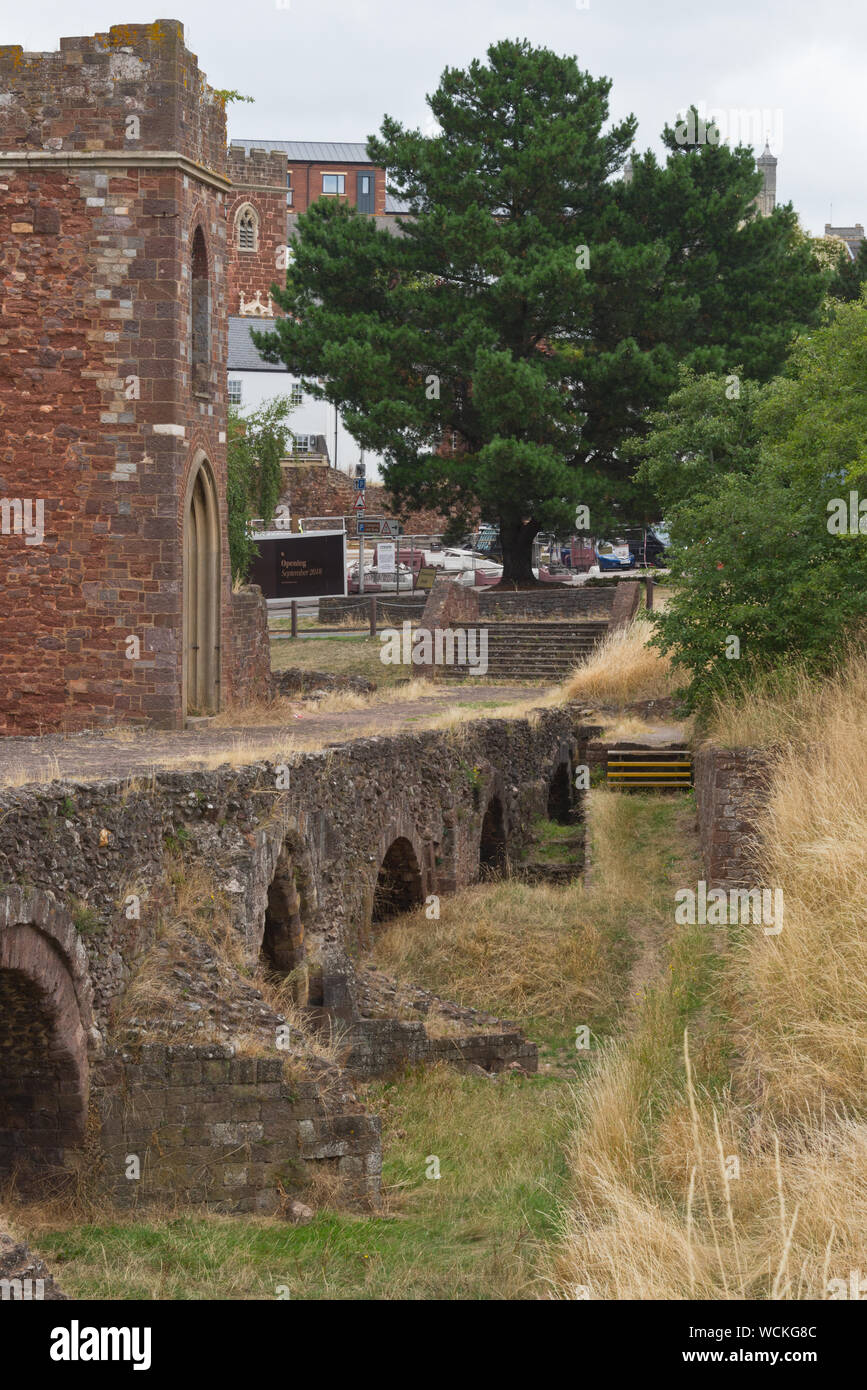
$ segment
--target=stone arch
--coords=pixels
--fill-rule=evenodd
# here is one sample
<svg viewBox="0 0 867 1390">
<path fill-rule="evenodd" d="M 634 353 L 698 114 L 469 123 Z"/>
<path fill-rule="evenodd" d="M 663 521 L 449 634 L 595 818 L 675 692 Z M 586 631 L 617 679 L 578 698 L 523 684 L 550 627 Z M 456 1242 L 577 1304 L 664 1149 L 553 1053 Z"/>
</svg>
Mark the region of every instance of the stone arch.
<svg viewBox="0 0 867 1390">
<path fill-rule="evenodd" d="M 305 939 L 308 916 L 310 910 L 309 875 L 291 852 L 288 844 L 284 842 L 277 857 L 271 882 L 268 888 L 260 953 L 263 964 L 276 975 L 293 976 L 293 993 L 297 1004 L 306 1005 L 309 1000 L 309 985 L 307 973 L 304 968 L 306 961 Z"/>
<path fill-rule="evenodd" d="M 191 381 L 193 394 L 206 397 L 210 396 L 210 337 L 211 293 L 208 251 L 203 227 L 199 224 L 195 227 L 191 241 L 190 270 Z"/>
<path fill-rule="evenodd" d="M 486 869 L 495 871 L 500 869 L 505 865 L 507 839 L 502 801 L 499 795 L 495 794 L 490 797 L 482 822 L 479 845 L 479 873 Z"/>
<path fill-rule="evenodd" d="M 208 714 L 219 710 L 221 677 L 220 665 L 221 553 L 221 532 L 215 479 L 206 456 L 201 451 L 194 459 L 186 487 L 183 517 L 183 626 L 184 630 L 183 701 L 185 714 Z"/>
<path fill-rule="evenodd" d="M 259 248 L 259 234 L 260 222 L 259 215 L 255 207 L 250 202 L 245 202 L 236 211 L 234 221 L 234 239 L 236 249 L 241 252 L 257 252 Z"/>
<path fill-rule="evenodd" d="M 547 806 L 547 818 L 562 824 L 572 824 L 573 794 L 570 760 L 565 759 L 557 762 L 548 783 Z"/>
<path fill-rule="evenodd" d="M 49 893 L 38 890 L 11 889 L 0 898 L 0 1178 L 16 1175 L 23 1181 L 63 1171 L 65 1150 L 81 1144 L 85 1134 L 89 1086 L 88 1046 L 96 1036 L 92 1022 L 92 994 L 85 951 L 70 917 Z"/>
<path fill-rule="evenodd" d="M 410 910 L 424 901 L 424 891 L 421 866 L 413 843 L 406 835 L 397 835 L 391 842 L 381 861 L 374 889 L 371 920 L 374 925 L 400 912 Z"/>
</svg>

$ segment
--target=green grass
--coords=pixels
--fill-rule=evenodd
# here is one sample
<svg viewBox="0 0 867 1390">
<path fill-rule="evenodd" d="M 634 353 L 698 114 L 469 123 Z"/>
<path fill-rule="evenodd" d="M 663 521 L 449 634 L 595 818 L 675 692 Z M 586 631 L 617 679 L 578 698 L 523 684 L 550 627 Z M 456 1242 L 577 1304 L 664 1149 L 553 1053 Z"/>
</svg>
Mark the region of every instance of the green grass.
<svg viewBox="0 0 867 1390">
<path fill-rule="evenodd" d="M 493 1299 L 538 1297 L 545 1292 L 536 1281 L 541 1245 L 552 1236 L 556 1196 L 565 1177 L 564 1140 L 570 1113 L 563 1080 L 505 1075 L 496 1081 L 463 1075 L 443 1066 L 368 1087 L 368 1101 L 383 1117 L 386 1157 L 383 1180 L 387 1214 L 379 1217 L 321 1210 L 307 1227 L 293 1227 L 277 1221 L 205 1216 L 108 1224 L 42 1231 L 34 1240 L 67 1294 L 84 1299 L 268 1299 L 283 1284 L 292 1299 Z M 425 1176 L 430 1156 L 439 1157 L 440 1179 Z"/>
<path fill-rule="evenodd" d="M 411 671 L 399 664 L 388 665 L 381 661 L 382 643 L 378 638 L 352 633 L 341 633 L 320 637 L 271 641 L 272 670 L 279 671 L 289 668 L 324 671 L 334 674 L 360 676 L 371 680 L 379 687 L 396 685 L 418 671 Z"/>
</svg>

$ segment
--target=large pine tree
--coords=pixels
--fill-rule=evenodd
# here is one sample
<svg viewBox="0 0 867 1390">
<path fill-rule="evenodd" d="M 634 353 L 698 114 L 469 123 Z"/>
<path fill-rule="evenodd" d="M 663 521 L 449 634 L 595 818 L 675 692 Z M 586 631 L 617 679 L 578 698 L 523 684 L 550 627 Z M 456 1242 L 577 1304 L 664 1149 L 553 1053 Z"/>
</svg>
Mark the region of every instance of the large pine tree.
<svg viewBox="0 0 867 1390">
<path fill-rule="evenodd" d="M 679 365 L 724 371 L 735 361 L 759 381 L 779 369 L 794 327 L 814 321 L 821 296 L 821 276 L 807 249 L 796 243 L 791 209 L 757 220 L 752 205 L 760 184 L 750 152 L 707 144 L 681 147 L 670 130 L 666 165 L 647 154 L 621 177 L 637 124 L 632 116 L 613 126 L 608 123 L 609 80 L 583 73 L 575 60 L 519 41 L 502 41 L 466 70 L 447 69 L 429 103 L 440 132 L 427 137 L 386 118 L 367 150 L 411 208 L 397 236 L 345 205 L 322 199 L 300 217 L 286 287 L 273 292 L 286 317 L 278 320 L 270 353 L 340 408 L 359 443 L 386 456 L 386 482 L 400 504 L 433 505 L 465 524 L 474 513 L 501 526 L 505 583 L 531 584 L 532 540 L 540 529 L 569 530 L 578 503 L 588 507 L 593 532 L 649 516 L 653 500 L 638 492 L 620 448 L 675 385 Z"/>
</svg>

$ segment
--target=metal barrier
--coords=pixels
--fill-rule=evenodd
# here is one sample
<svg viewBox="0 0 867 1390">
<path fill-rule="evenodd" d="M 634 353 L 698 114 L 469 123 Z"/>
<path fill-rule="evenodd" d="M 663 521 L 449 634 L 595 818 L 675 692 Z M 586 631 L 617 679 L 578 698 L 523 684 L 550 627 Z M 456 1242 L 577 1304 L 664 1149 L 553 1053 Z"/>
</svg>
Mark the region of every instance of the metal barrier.
<svg viewBox="0 0 867 1390">
<path fill-rule="evenodd" d="M 692 752 L 685 748 L 609 748 L 607 755 L 607 784 L 614 787 L 642 789 L 652 787 L 690 788 L 692 784 Z"/>
</svg>

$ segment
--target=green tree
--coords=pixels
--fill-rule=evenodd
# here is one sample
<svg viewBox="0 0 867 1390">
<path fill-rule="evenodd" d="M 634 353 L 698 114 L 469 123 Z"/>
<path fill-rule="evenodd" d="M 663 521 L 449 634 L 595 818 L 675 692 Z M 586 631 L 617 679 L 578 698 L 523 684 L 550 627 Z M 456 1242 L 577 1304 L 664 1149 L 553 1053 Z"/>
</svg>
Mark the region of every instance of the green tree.
<svg viewBox="0 0 867 1390">
<path fill-rule="evenodd" d="M 637 126 L 633 117 L 608 127 L 609 81 L 581 71 L 574 59 L 506 40 L 464 70 L 447 69 L 429 103 L 440 132 L 428 137 L 386 118 L 367 150 L 412 208 L 397 237 L 345 206 L 322 200 L 299 218 L 294 263 L 275 299 L 287 316 L 277 321 L 269 354 L 306 378 L 313 392 L 337 404 L 359 443 L 386 456 L 385 478 L 398 504 L 435 506 L 466 524 L 478 512 L 501 527 L 505 583 L 531 583 L 532 540 L 539 529 L 569 530 L 578 502 L 587 506 L 595 533 L 631 519 L 649 520 L 654 501 L 636 484 L 621 445 L 644 429 L 647 409 L 666 400 L 682 363 L 722 370 L 737 360 L 761 380 L 780 367 L 794 325 L 813 321 L 821 298 L 822 276 L 807 249 L 794 243 L 792 210 L 781 209 L 759 225 L 752 204 L 760 184 L 751 153 L 709 144 L 682 146 L 670 131 L 664 168 L 650 155 L 633 162 L 631 180 L 620 177 Z"/>
<path fill-rule="evenodd" d="M 228 414 L 227 445 L 227 503 L 230 561 L 233 580 L 243 582 L 258 551 L 251 537 L 251 522 L 258 517 L 268 523 L 272 518 L 282 490 L 281 460 L 286 454 L 292 434 L 287 421 L 292 407 L 288 397 L 279 397 L 256 410 L 243 415 L 231 407 Z"/>
<path fill-rule="evenodd" d="M 643 458 L 640 470 L 667 501 L 672 539 L 672 566 L 677 582 L 665 612 L 656 618 L 658 643 L 688 675 L 688 695 L 695 704 L 729 681 L 796 657 L 817 671 L 838 663 L 845 643 L 859 633 L 867 616 L 867 517 L 849 533 L 850 493 L 867 485 L 867 394 L 863 389 L 867 349 L 867 300 L 841 306 L 833 321 L 796 344 L 788 373 L 763 388 L 742 381 L 739 399 L 727 399 L 723 378 L 686 376 L 666 410 L 655 415 L 651 434 L 634 448 Z M 834 525 L 840 510 L 846 510 L 846 526 Z"/>
<path fill-rule="evenodd" d="M 867 280 L 867 239 L 861 241 L 857 255 L 853 261 L 847 250 L 841 250 L 837 258 L 828 292 L 833 299 L 848 302 L 860 299 L 864 284 Z"/>
</svg>

